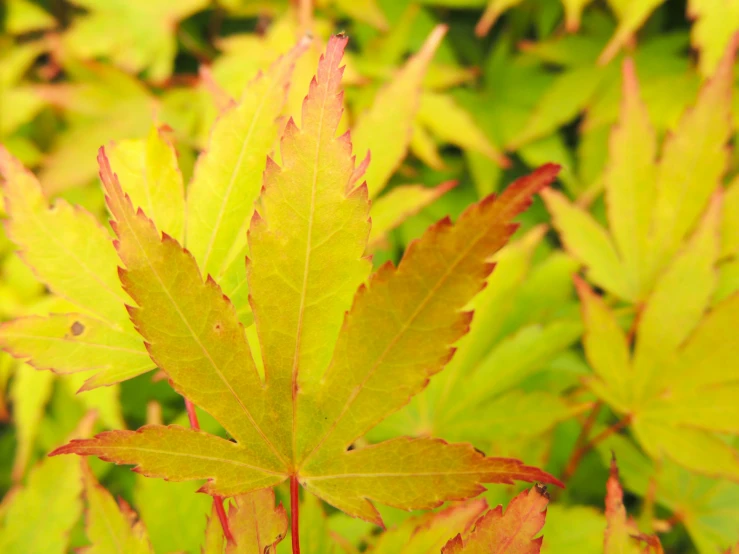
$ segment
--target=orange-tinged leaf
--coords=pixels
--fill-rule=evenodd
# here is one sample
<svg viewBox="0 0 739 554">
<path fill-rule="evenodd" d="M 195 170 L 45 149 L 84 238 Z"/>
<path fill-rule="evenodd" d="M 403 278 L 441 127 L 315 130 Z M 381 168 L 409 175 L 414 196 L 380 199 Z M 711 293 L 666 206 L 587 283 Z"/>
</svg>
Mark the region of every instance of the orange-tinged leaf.
<svg viewBox="0 0 739 554">
<path fill-rule="evenodd" d="M 549 496 L 544 487 L 536 486 L 519 494 L 511 501 L 504 514 L 501 506 L 489 511 L 476 522 L 475 528 L 465 540 L 459 534 L 442 549 L 442 554 L 539 554 L 543 537 L 534 538 L 544 526 Z"/>
<path fill-rule="evenodd" d="M 372 161 L 367 170 L 365 176 L 370 196 L 375 197 L 386 185 L 388 181 L 406 156 L 411 139 L 413 121 L 420 105 L 421 87 L 426 70 L 447 29 L 445 25 L 439 25 L 432 32 L 421 49 L 378 94 L 369 111 L 359 117 L 352 132 L 352 136 L 356 152 L 363 157 L 367 151 L 371 152 Z"/>
<path fill-rule="evenodd" d="M 234 537 L 234 541 L 229 541 L 226 548 L 226 554 L 254 554 L 271 553 L 276 546 L 285 536 L 288 526 L 288 521 L 284 506 L 275 507 L 275 495 L 273 489 L 264 489 L 235 497 L 228 511 L 228 517 L 229 527 Z"/>
<path fill-rule="evenodd" d="M 623 95 L 620 122 L 610 136 L 610 158 L 603 177 L 610 225 L 613 240 L 620 256 L 631 297 L 637 298 L 642 294 L 644 283 L 645 261 L 649 255 L 648 240 L 656 190 L 655 186 L 656 168 L 656 137 L 645 106 L 641 101 L 633 60 L 626 59 L 623 66 Z"/>
<path fill-rule="evenodd" d="M 732 40 L 716 73 L 701 90 L 696 105 L 684 115 L 674 133 L 665 141 L 657 178 L 657 195 L 654 214 L 652 256 L 656 265 L 653 270 L 658 271 L 675 253 L 685 237 L 696 224 L 716 188 L 720 186 L 728 161 L 728 152 L 726 145 L 732 132 L 731 117 L 731 103 L 733 83 L 733 67 L 737 42 Z"/>
<path fill-rule="evenodd" d="M 146 530 L 142 522 L 136 521 L 137 516 L 122 499 L 118 505 L 111 494 L 97 482 L 86 462 L 82 462 L 82 477 L 87 505 L 86 520 L 86 533 L 92 545 L 81 550 L 86 554 L 108 554 L 112 553 L 131 554 L 148 554 L 153 552 Z"/>
<path fill-rule="evenodd" d="M 265 425 L 277 440 L 276 448 L 285 459 L 295 460 L 296 422 L 294 406 L 296 393 L 303 381 L 315 380 L 327 367 L 345 313 L 357 288 L 368 276 L 372 266 L 363 256 L 369 230 L 369 207 L 366 185 L 350 191 L 348 186 L 355 167 L 349 135 L 335 136 L 343 111 L 340 84 L 343 69 L 339 65 L 348 39 L 339 35 L 330 40 L 303 106 L 302 127 L 298 128 L 291 118 L 281 141 L 282 167 L 268 161 L 263 192 L 249 230 L 250 259 L 247 270 L 251 302 L 261 345 L 268 385 L 266 392 L 270 409 Z"/>
<path fill-rule="evenodd" d="M 416 438 L 399 438 L 328 457 L 316 457 L 301 472 L 300 481 L 306 489 L 345 512 L 380 525 L 382 521 L 371 501 L 406 509 L 432 509 L 449 500 L 462 500 L 479 494 L 485 490 L 479 483 L 512 483 L 516 480 L 553 482 L 562 485 L 557 480 L 540 470 L 524 465 L 516 459 L 486 457 L 468 444 L 450 444 L 438 439 Z"/>
<path fill-rule="evenodd" d="M 610 474 L 606 487 L 605 512 L 607 523 L 604 539 L 604 554 L 662 554 L 663 551 L 658 537 L 640 534 L 634 521 L 627 518 L 627 514 L 623 502 L 623 492 L 619 479 L 615 458 L 611 463 Z M 640 547 L 639 541 L 646 542 L 646 550 Z"/>
<path fill-rule="evenodd" d="M 283 113 L 288 87 L 296 61 L 307 48 L 309 42 L 305 40 L 300 42 L 289 52 L 275 61 L 270 68 L 247 86 L 239 102 L 223 113 L 214 125 L 208 146 L 198 160 L 188 191 L 187 204 L 188 217 L 186 243 L 205 275 L 211 275 L 222 287 L 226 295 L 236 303 L 239 314 L 249 314 L 248 295 L 244 259 L 247 249 L 247 230 L 261 186 L 266 157 L 272 150 L 280 129 L 278 118 Z"/>
</svg>

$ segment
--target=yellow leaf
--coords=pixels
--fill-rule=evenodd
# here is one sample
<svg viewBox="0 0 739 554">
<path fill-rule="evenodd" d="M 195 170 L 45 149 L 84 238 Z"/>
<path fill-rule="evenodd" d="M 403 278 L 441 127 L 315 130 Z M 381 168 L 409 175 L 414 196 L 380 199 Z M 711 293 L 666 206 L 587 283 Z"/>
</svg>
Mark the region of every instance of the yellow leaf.
<svg viewBox="0 0 739 554">
<path fill-rule="evenodd" d="M 405 157 L 411 140 L 412 124 L 419 107 L 421 95 L 421 84 L 429 64 L 446 32 L 446 26 L 441 25 L 436 27 L 419 51 L 378 94 L 369 111 L 359 117 L 352 132 L 352 137 L 355 151 L 362 157 L 368 150 L 372 159 L 365 176 L 370 196 L 375 198 L 386 185 L 388 181 Z"/>
<path fill-rule="evenodd" d="M 164 131 L 153 127 L 146 139 L 121 141 L 110 145 L 107 151 L 112 169 L 126 185 L 126 190 L 135 206 L 139 206 L 157 221 L 160 230 L 181 241 L 183 240 L 185 211 L 182 175 L 177 164 L 177 155 L 172 145 L 164 135 Z"/>
<path fill-rule="evenodd" d="M 656 192 L 655 182 L 656 174 L 656 137 L 645 106 L 640 99 L 634 64 L 631 60 L 625 60 L 623 72 L 623 95 L 620 122 L 611 134 L 609 160 L 603 176 L 608 214 L 612 237 L 620 256 L 628 288 L 634 298 L 641 298 L 648 290 L 645 275 L 651 254 L 648 242 Z"/>
<path fill-rule="evenodd" d="M 282 112 L 292 71 L 297 59 L 308 46 L 303 40 L 289 53 L 282 57 L 263 75 L 256 78 L 245 91 L 239 103 L 220 116 L 212 132 L 209 145 L 197 162 L 193 179 L 188 190 L 187 207 L 188 215 L 186 243 L 204 273 L 216 279 L 236 305 L 241 318 L 249 322 L 248 291 L 243 260 L 247 250 L 247 230 L 262 183 L 265 160 L 272 148 L 280 128 L 277 120 Z"/>
</svg>

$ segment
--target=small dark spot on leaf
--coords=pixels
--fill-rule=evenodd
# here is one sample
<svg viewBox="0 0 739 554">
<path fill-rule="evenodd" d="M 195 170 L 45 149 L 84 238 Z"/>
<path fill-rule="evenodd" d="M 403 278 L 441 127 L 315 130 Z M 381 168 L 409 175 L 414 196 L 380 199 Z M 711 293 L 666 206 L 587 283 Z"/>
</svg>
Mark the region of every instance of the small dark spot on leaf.
<svg viewBox="0 0 739 554">
<path fill-rule="evenodd" d="M 539 483 L 538 482 L 535 486 L 536 491 L 542 496 L 543 496 L 549 500 L 550 496 L 547 490 L 547 486 L 543 484 Z"/>
<path fill-rule="evenodd" d="M 85 327 L 81 322 L 77 321 L 76 321 L 72 324 L 71 329 L 71 333 L 72 331 L 73 336 L 77 336 L 81 335 L 84 331 Z"/>
<path fill-rule="evenodd" d="M 351 451 L 355 449 L 356 448 L 354 444 L 353 443 L 348 447 L 347 451 Z"/>
<path fill-rule="evenodd" d="M 475 451 L 483 456 L 486 456 L 485 452 L 480 449 L 479 449 L 475 447 L 474 449 Z"/>
<path fill-rule="evenodd" d="M 220 333 L 222 326 L 220 322 L 216 322 L 214 326 L 214 330 L 216 333 Z"/>
</svg>

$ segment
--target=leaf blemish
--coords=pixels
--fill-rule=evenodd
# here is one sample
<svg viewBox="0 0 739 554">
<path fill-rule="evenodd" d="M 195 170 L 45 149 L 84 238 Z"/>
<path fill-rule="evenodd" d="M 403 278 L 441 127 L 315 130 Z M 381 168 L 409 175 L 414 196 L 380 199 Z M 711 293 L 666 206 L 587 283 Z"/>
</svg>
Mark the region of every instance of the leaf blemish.
<svg viewBox="0 0 739 554">
<path fill-rule="evenodd" d="M 75 321 L 72 325 L 71 327 L 71 331 L 73 336 L 77 336 L 81 335 L 84 331 L 85 330 L 85 326 L 80 322 L 79 321 Z"/>
</svg>

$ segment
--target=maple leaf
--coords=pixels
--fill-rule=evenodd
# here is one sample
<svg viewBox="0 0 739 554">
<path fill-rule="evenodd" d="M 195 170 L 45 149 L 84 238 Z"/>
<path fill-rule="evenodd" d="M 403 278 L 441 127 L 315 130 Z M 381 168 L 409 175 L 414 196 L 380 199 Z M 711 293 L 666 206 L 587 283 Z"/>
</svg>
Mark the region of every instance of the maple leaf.
<svg viewBox="0 0 739 554">
<path fill-rule="evenodd" d="M 387 438 L 399 432 L 417 435 L 440 435 L 452 440 L 468 441 L 487 451 L 492 440 L 495 450 L 512 439 L 537 435 L 581 409 L 568 403 L 545 385 L 534 390 L 521 390 L 524 380 L 543 370 L 577 340 L 582 332 L 571 277 L 578 265 L 564 254 L 556 253 L 535 265 L 531 259 L 537 247 L 541 247 L 545 228 L 539 226 L 507 245 L 491 259 L 497 266 L 487 281 L 487 286 L 467 307 L 475 312 L 468 334 L 457 343 L 455 355 L 447 368 L 404 408 L 381 423 L 371 433 L 372 439 Z M 546 283 L 548 295 L 541 295 L 541 283 Z M 526 311 L 517 308 L 526 305 Z"/>
<path fill-rule="evenodd" d="M 141 521 L 136 521 L 136 515 L 130 507 L 122 500 L 117 504 L 111 494 L 97 482 L 88 465 L 82 461 L 82 477 L 87 505 L 86 520 L 86 533 L 92 545 L 81 550 L 86 554 L 106 554 L 110 552 L 124 552 L 128 554 L 153 554 L 153 550 L 148 538 L 146 529 Z"/>
<path fill-rule="evenodd" d="M 90 158 L 100 145 L 112 140 L 119 140 L 145 136 L 150 128 L 152 114 L 157 107 L 157 100 L 145 84 L 134 77 L 113 66 L 95 62 L 82 63 L 72 58 L 64 58 L 61 63 L 68 77 L 67 82 L 35 86 L 35 94 L 52 105 L 62 109 L 66 128 L 55 136 L 50 150 L 39 173 L 39 178 L 47 194 L 55 195 L 67 190 L 88 184 L 96 175 L 95 165 Z"/>
<path fill-rule="evenodd" d="M 248 274 L 251 303 L 261 347 L 265 375 L 262 381 L 235 309 L 213 278 L 203 279 L 194 258 L 171 237 L 160 233 L 141 209 L 135 210 L 101 150 L 99 161 L 118 252 L 125 268 L 120 271 L 121 282 L 135 303 L 128 311 L 150 354 L 178 392 L 218 420 L 235 442 L 176 426 L 147 425 L 136 431 L 112 431 L 56 449 L 53 455 L 74 453 L 137 466 L 135 471 L 176 481 L 208 479 L 202 490 L 212 495 L 233 496 L 273 486 L 290 479 L 293 506 L 297 505 L 298 484 L 344 512 L 380 524 L 382 520 L 371 501 L 408 509 L 427 508 L 482 492 L 482 483 L 510 483 L 517 479 L 559 483 L 553 476 L 513 459 L 485 457 L 466 444 L 448 444 L 440 440 L 399 438 L 364 448 L 348 449 L 357 439 L 423 389 L 429 377 L 442 369 L 453 353 L 451 346 L 466 332 L 472 314 L 461 311 L 482 286 L 492 267 L 486 260 L 503 246 L 515 228 L 510 220 L 529 205 L 531 195 L 553 180 L 559 168 L 550 164 L 511 185 L 499 198 L 489 197 L 467 210 L 454 225 L 445 218 L 409 247 L 398 268 L 386 264 L 365 284 L 371 265 L 363 255 L 369 231 L 367 186 L 347 190 L 354 170 L 349 135 L 335 136 L 342 110 L 340 61 L 347 39 L 339 35 L 330 40 L 304 104 L 300 128 L 290 119 L 281 142 L 282 167 L 268 159 L 262 195 L 250 226 Z"/>
<path fill-rule="evenodd" d="M 615 434 L 596 446 L 604 465 L 610 464 L 615 452 L 618 457 L 619 475 L 626 489 L 639 496 L 653 495 L 655 502 L 671 513 L 671 519 L 684 525 L 697 551 L 706 554 L 721 551 L 733 542 L 737 536 L 734 522 L 739 518 L 739 484 L 723 479 L 715 479 L 693 473 L 669 460 L 663 460 L 656 464 L 643 454 L 626 436 Z"/>
<path fill-rule="evenodd" d="M 285 536 L 288 526 L 288 520 L 284 507 L 281 505 L 275 508 L 275 495 L 273 489 L 264 489 L 233 497 L 228 513 L 229 528 L 234 537 L 234 541 L 229 541 L 226 547 L 226 554 L 272 552 L 276 546 Z"/>
<path fill-rule="evenodd" d="M 655 135 L 644 107 L 640 102 L 634 66 L 627 61 L 624 65 L 624 98 L 620 125 L 611 134 L 611 158 L 604 174 L 609 232 L 602 228 L 586 211 L 567 202 L 561 194 L 547 191 L 543 196 L 567 249 L 587 267 L 589 279 L 616 296 L 635 303 L 642 302 L 650 293 L 658 276 L 678 250 L 685 238 L 698 221 L 712 194 L 720 184 L 728 156 L 725 146 L 731 131 L 730 121 L 731 75 L 735 48 L 733 44 L 727 51 L 718 72 L 703 88 L 694 108 L 686 113 L 674 133 L 665 142 L 658 163 Z M 702 148 L 692 146 L 692 136 L 703 136 Z"/>
<path fill-rule="evenodd" d="M 739 6 L 734 2 L 729 2 L 722 0 L 689 0 L 687 8 L 688 16 L 696 21 L 691 28 L 691 43 L 700 51 L 699 66 L 702 75 L 707 77 L 714 74 L 723 54 L 739 27 Z"/>
<path fill-rule="evenodd" d="M 716 196 L 694 235 L 658 280 L 635 326 L 636 343 L 632 353 L 627 338 L 602 300 L 579 278 L 576 283 L 580 294 L 586 330 L 584 342 L 586 355 L 596 375 L 585 383 L 616 411 L 626 417 L 641 445 L 655 459 L 666 457 L 694 471 L 739 479 L 739 453 L 721 439 L 718 433 L 739 433 L 735 423 L 736 407 L 733 403 L 736 344 L 726 333 L 735 323 L 739 295 L 733 294 L 706 313 L 716 284 L 715 260 L 718 254 L 718 228 L 721 196 Z"/>
<path fill-rule="evenodd" d="M 442 554 L 484 554 L 492 552 L 518 554 L 539 554 L 543 537 L 533 538 L 544 526 L 549 496 L 544 487 L 538 485 L 522 492 L 512 500 L 504 514 L 501 506 L 489 511 L 476 522 L 474 529 L 465 540 L 460 534 L 447 543 L 442 550 Z"/>
<path fill-rule="evenodd" d="M 78 311 L 73 313 L 23 317 L 3 324 L 0 335 L 3 347 L 17 357 L 27 359 L 36 369 L 51 369 L 59 373 L 73 373 L 84 370 L 99 370 L 84 387 L 108 385 L 150 370 L 153 366 L 124 309 L 126 297 L 116 273 L 117 256 L 108 232 L 89 214 L 60 199 L 50 208 L 39 183 L 33 175 L 0 146 L 0 172 L 4 179 L 4 195 L 9 218 L 5 223 L 9 235 L 19 248 L 19 254 L 33 270 L 37 278 L 46 283 L 53 293 L 69 301 Z"/>
<path fill-rule="evenodd" d="M 90 11 L 87 15 L 76 19 L 73 24 L 63 35 L 64 44 L 75 55 L 83 59 L 88 59 L 99 56 L 109 56 L 113 63 L 132 73 L 137 73 L 144 70 L 153 81 L 162 81 L 171 75 L 177 45 L 174 33 L 178 22 L 207 6 L 206 0 L 171 0 L 152 2 L 141 0 L 112 1 L 108 0 L 74 0 L 75 4 Z"/>
<path fill-rule="evenodd" d="M 22 486 L 16 486 L 5 495 L 0 510 L 0 546 L 2 553 L 15 554 L 26 554 L 30 552 L 42 552 L 50 554 L 66 554 L 69 550 L 70 534 L 82 512 L 81 494 L 83 490 L 81 464 L 75 460 L 45 458 L 30 471 L 27 482 Z M 82 419 L 77 428 L 71 433 L 71 437 L 90 436 L 95 415 L 89 415 Z M 38 506 L 43 506 L 43 510 L 39 510 Z"/>
<path fill-rule="evenodd" d="M 363 177 L 367 182 L 370 197 L 375 197 L 380 193 L 405 157 L 411 140 L 412 124 L 420 104 L 422 79 L 433 56 L 447 30 L 446 26 L 439 25 L 433 31 L 417 54 L 407 62 L 394 78 L 379 91 L 369 109 L 358 117 L 352 129 L 353 146 L 363 157 L 365 152 L 372 152 L 372 159 Z"/>
<path fill-rule="evenodd" d="M 374 554 L 422 554 L 432 552 L 439 552 L 450 539 L 458 533 L 466 533 L 474 524 L 487 508 L 487 502 L 482 499 L 476 499 L 465 503 L 451 506 L 441 511 L 410 519 L 395 527 L 384 532 L 377 541 L 368 551 Z"/>
<path fill-rule="evenodd" d="M 604 554 L 626 554 L 630 553 L 655 554 L 664 554 L 658 537 L 641 534 L 633 521 L 627 518 L 627 514 L 623 502 L 623 491 L 619 480 L 617 464 L 614 457 L 611 463 L 610 474 L 606 487 L 607 488 L 605 513 L 607 522 L 604 538 Z M 641 541 L 647 544 L 646 551 L 639 546 L 637 541 Z"/>
</svg>

